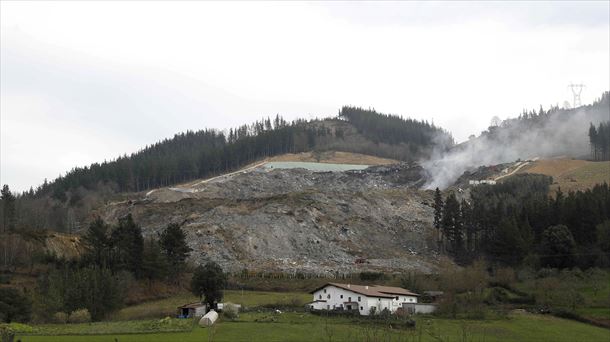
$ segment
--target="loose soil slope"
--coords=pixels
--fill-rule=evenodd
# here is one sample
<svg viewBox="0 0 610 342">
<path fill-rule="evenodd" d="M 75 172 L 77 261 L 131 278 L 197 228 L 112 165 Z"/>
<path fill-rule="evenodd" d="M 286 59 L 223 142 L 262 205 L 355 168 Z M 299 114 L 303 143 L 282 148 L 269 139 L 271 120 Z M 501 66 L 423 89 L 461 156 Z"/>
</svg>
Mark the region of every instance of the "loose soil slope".
<svg viewBox="0 0 610 342">
<path fill-rule="evenodd" d="M 603 182 L 610 183 L 610 161 L 600 162 L 595 162 L 583 160 L 569 159 L 547 159 L 533 162 L 519 171 L 518 173 L 531 173 L 542 174 L 552 176 L 554 182 L 551 188 L 552 193 L 560 187 L 563 192 L 572 191 L 585 190 Z"/>
<path fill-rule="evenodd" d="M 338 172 L 318 172 L 302 169 L 273 169 L 257 168 L 204 182 L 191 184 L 189 188 L 158 189 L 125 202 L 111 204 L 99 211 L 107 222 L 115 223 L 119 217 L 131 212 L 146 234 L 155 235 L 171 223 L 179 223 L 187 233 L 189 245 L 193 248 L 192 260 L 200 264 L 212 259 L 231 271 L 238 272 L 244 269 L 289 272 L 297 271 L 322 274 L 349 273 L 365 270 L 396 270 L 415 269 L 426 272 L 435 269 L 438 258 L 432 243 L 432 193 L 416 190 L 426 179 L 420 166 L 405 164 L 371 166 L 365 170 Z"/>
</svg>

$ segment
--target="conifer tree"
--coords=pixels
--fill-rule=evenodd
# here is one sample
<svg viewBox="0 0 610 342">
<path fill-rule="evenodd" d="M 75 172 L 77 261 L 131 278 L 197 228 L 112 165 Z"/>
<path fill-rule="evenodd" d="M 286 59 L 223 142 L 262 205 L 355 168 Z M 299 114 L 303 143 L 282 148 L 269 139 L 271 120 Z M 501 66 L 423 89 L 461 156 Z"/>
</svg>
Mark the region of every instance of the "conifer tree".
<svg viewBox="0 0 610 342">
<path fill-rule="evenodd" d="M 143 247 L 144 243 L 141 228 L 134 222 L 131 213 L 126 216 L 119 219 L 119 224 L 113 231 L 111 235 L 111 239 L 114 250 L 114 259 L 115 267 L 122 269 L 126 269 L 130 271 L 137 277 L 141 277 Z"/>
<path fill-rule="evenodd" d="M 170 265 L 165 254 L 163 254 L 158 242 L 151 237 L 147 241 L 144 246 L 142 261 L 142 277 L 149 280 L 149 285 L 154 280 L 159 280 L 166 277 L 171 269 Z"/>
<path fill-rule="evenodd" d="M 3 223 L 3 232 L 9 231 L 15 228 L 16 209 L 15 208 L 15 197 L 10 190 L 9 185 L 5 184 L 0 191 L 0 199 L 2 203 Z"/>
<path fill-rule="evenodd" d="M 83 239 L 87 245 L 87 253 L 84 258 L 87 259 L 91 262 L 100 267 L 108 267 L 110 260 L 110 237 L 108 236 L 109 226 L 98 216 L 91 222 L 87 231 Z"/>
<path fill-rule="evenodd" d="M 160 243 L 162 250 L 165 255 L 170 266 L 170 273 L 175 276 L 181 272 L 184 268 L 186 259 L 192 250 L 186 243 L 186 236 L 184 232 L 178 224 L 172 223 L 167 226 L 160 236 Z"/>
</svg>

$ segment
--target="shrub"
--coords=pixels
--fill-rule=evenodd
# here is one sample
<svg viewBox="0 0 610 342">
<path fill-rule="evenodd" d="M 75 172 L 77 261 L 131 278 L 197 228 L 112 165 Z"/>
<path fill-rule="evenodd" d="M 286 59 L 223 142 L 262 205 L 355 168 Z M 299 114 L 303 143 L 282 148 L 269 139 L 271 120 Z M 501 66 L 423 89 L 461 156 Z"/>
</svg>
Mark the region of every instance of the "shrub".
<svg viewBox="0 0 610 342">
<path fill-rule="evenodd" d="M 26 322 L 30 320 L 32 308 L 30 299 L 24 295 L 19 290 L 12 288 L 0 288 L 0 322 Z"/>
<path fill-rule="evenodd" d="M 53 316 L 53 321 L 54 323 L 63 324 L 67 323 L 69 316 L 67 313 L 63 312 L 56 312 Z"/>
<path fill-rule="evenodd" d="M 389 319 L 391 316 L 391 312 L 386 308 L 384 308 L 384 309 L 380 311 L 379 316 L 380 319 Z"/>
<path fill-rule="evenodd" d="M 486 301 L 491 304 L 500 303 L 505 303 L 509 301 L 508 295 L 504 289 L 499 287 L 493 287 L 488 295 Z"/>
<path fill-rule="evenodd" d="M 4 341 L 8 342 L 12 342 L 14 339 L 15 333 L 10 327 L 2 325 L 0 325 L 0 340 L 4 342 Z"/>
<path fill-rule="evenodd" d="M 509 286 L 513 283 L 514 283 L 516 279 L 516 275 L 514 270 L 512 268 L 508 267 L 506 268 L 499 268 L 496 272 L 494 279 L 494 281 L 505 286 Z"/>
<path fill-rule="evenodd" d="M 368 272 L 364 271 L 366 272 L 361 272 L 359 275 L 360 280 L 372 281 L 382 279 L 384 278 L 384 274 L 380 272 Z"/>
<path fill-rule="evenodd" d="M 304 304 L 302 299 L 297 296 L 292 296 L 289 301 L 289 305 L 293 307 L 298 308 L 302 307 Z"/>
<path fill-rule="evenodd" d="M 68 322 L 73 323 L 86 323 L 91 321 L 91 316 L 88 310 L 86 309 L 81 309 L 73 311 L 68 318 Z"/>
<path fill-rule="evenodd" d="M 9 329 L 16 333 L 30 334 L 36 331 L 35 330 L 32 326 L 26 324 L 18 323 L 12 322 L 14 323 L 6 324 L 1 324 L 0 322 L 0 327 L 2 327 L 6 329 Z"/>
<path fill-rule="evenodd" d="M 11 278 L 12 277 L 8 274 L 6 274 L 0 273 L 0 284 L 10 284 Z"/>
<path fill-rule="evenodd" d="M 225 303 L 223 307 L 223 316 L 228 319 L 233 320 L 238 318 L 238 307 L 235 305 L 231 303 Z"/>
</svg>

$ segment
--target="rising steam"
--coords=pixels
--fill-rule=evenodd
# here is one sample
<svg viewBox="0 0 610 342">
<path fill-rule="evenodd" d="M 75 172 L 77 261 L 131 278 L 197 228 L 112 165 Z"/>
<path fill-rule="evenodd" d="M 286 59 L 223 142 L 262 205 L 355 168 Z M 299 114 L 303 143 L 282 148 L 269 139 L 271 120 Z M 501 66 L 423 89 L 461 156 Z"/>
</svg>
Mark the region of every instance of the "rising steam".
<svg viewBox="0 0 610 342">
<path fill-rule="evenodd" d="M 432 189 L 438 187 L 442 189 L 451 185 L 466 171 L 475 169 L 483 165 L 492 165 L 537 157 L 552 157 L 563 156 L 575 158 L 586 158 L 589 153 L 588 131 L 590 123 L 596 124 L 610 119 L 610 110 L 607 96 L 594 105 L 581 107 L 574 110 L 567 110 L 559 109 L 534 119 L 520 120 L 514 119 L 505 121 L 498 127 L 493 127 L 476 138 L 459 145 L 447 152 L 435 152 L 432 158 L 422 162 L 422 166 L 426 169 L 431 179 L 423 188 Z"/>
</svg>

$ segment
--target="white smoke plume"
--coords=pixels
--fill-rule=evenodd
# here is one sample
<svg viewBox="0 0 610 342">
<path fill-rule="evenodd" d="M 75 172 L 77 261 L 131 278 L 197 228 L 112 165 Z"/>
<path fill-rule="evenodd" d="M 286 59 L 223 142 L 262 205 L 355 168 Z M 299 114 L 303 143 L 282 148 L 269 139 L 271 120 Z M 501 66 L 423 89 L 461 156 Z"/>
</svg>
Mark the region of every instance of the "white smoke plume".
<svg viewBox="0 0 610 342">
<path fill-rule="evenodd" d="M 472 170 L 484 165 L 493 165 L 538 157 L 543 158 L 562 156 L 576 158 L 587 158 L 590 150 L 588 132 L 591 123 L 596 125 L 600 122 L 610 120 L 610 110 L 607 96 L 593 105 L 571 110 L 560 109 L 533 119 L 522 120 L 514 119 L 504 121 L 499 127 L 491 127 L 480 136 L 457 146 L 447 152 L 435 152 L 432 158 L 421 163 L 431 178 L 424 188 L 429 189 L 439 188 L 443 189 L 453 184 L 465 171 Z"/>
</svg>

